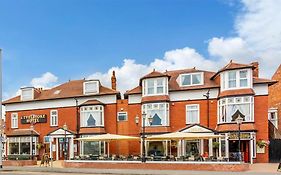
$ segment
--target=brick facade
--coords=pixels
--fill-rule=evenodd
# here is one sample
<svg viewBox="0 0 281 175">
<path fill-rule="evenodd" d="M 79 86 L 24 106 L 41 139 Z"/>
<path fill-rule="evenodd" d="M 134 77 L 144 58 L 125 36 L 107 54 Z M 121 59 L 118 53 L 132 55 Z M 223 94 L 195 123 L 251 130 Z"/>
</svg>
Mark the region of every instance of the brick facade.
<svg viewBox="0 0 281 175">
<path fill-rule="evenodd" d="M 142 105 L 145 104 L 165 102 L 169 105 L 169 124 L 166 126 L 160 126 L 146 127 L 146 132 L 150 135 L 175 132 L 187 127 L 186 116 L 186 105 L 195 104 L 199 104 L 199 121 L 198 125 L 222 134 L 237 133 L 237 129 L 230 128 L 236 123 L 232 123 L 218 124 L 218 110 L 219 100 L 226 97 L 252 96 L 254 100 L 254 109 L 253 111 L 254 121 L 242 123 L 242 131 L 246 131 L 256 135 L 255 140 L 268 140 L 268 121 L 267 117 L 268 107 L 268 94 L 256 91 L 254 87 L 260 85 L 267 91 L 268 85 L 274 84 L 272 81 L 258 78 L 255 71 L 255 77 L 252 77 L 252 84 L 250 90 L 251 94 L 244 88 L 228 92 L 221 96 L 221 80 L 220 73 L 231 70 L 248 69 L 251 71 L 256 69 L 253 65 L 244 65 L 231 63 L 217 72 L 202 71 L 194 69 L 190 69 L 175 71 L 169 71 L 165 73 L 153 72 L 142 78 L 141 81 L 151 78 L 160 77 L 167 78 L 168 83 L 167 95 L 153 97 L 155 96 L 144 97 L 142 93 L 142 87 L 138 86 L 132 90 L 125 93 L 125 99 L 121 99 L 120 94 L 116 91 L 116 81 L 115 74 L 112 80 L 112 90 L 101 86 L 100 94 L 89 96 L 83 96 L 82 92 L 82 87 L 83 81 L 76 81 L 67 83 L 61 87 L 67 87 L 67 93 L 62 98 L 69 99 L 78 98 L 78 116 L 77 113 L 77 106 L 73 103 L 67 106 L 51 108 L 21 110 L 8 110 L 6 113 L 6 133 L 9 137 L 15 129 L 11 129 L 11 113 L 17 112 L 19 119 L 17 129 L 29 129 L 31 124 L 22 124 L 19 117 L 23 116 L 47 114 L 47 123 L 35 123 L 34 130 L 39 133 L 39 142 L 42 143 L 45 136 L 63 127 L 64 124 L 67 124 L 69 132 L 72 132 L 74 137 L 82 135 L 91 135 L 109 133 L 139 137 L 142 132 L 141 124 L 142 110 Z M 104 122 L 104 126 L 98 127 L 81 127 L 77 128 L 77 121 L 80 122 L 80 114 L 81 106 L 94 104 L 103 106 Z M 133 155 L 139 155 L 141 150 L 140 145 L 140 141 L 110 141 L 110 154 Z M 180 87 L 178 77 L 182 74 L 198 72 L 203 72 L 204 80 L 203 85 L 193 86 L 189 86 L 185 88 Z M 52 105 L 56 105 L 60 99 L 48 99 L 48 95 L 39 93 L 37 96 L 39 102 L 35 100 L 34 104 L 44 102 L 52 102 Z M 50 113 L 52 109 L 58 110 L 58 126 L 50 126 Z M 267 146 L 264 153 L 259 153 L 256 155 L 255 162 L 268 162 L 268 148 Z M 20 97 L 16 97 L 5 102 L 6 106 L 18 104 L 26 104 L 24 102 L 19 101 Z M 117 121 L 118 112 L 127 112 L 127 119 L 123 121 Z M 70 90 L 74 85 L 81 89 L 75 89 L 75 95 L 73 91 L 71 97 L 67 96 Z M 79 155 L 80 147 L 79 142 L 73 141 L 77 146 L 77 151 L 74 155 Z M 208 151 L 208 144 L 205 139 L 203 151 Z M 209 90 L 211 95 L 208 101 L 205 95 Z M 269 104 L 273 103 L 277 99 L 269 99 Z M 110 96 L 113 100 L 109 102 L 109 94 L 114 96 Z M 42 155 L 43 152 L 49 150 L 41 150 L 39 154 Z M 191 168 L 197 168 L 197 165 L 192 165 Z M 270 89 L 270 93 L 275 93 L 274 90 Z M 137 116 L 140 121 L 136 123 Z M 55 158 L 56 151 L 52 154 Z M 134 102 L 133 96 L 137 96 Z M 219 130 L 223 125 L 224 129 Z M 54 89 L 52 93 L 58 91 Z M 89 98 L 87 102 L 84 98 Z M 246 144 L 250 145 L 250 141 Z M 159 168 L 163 166 L 157 165 Z"/>
</svg>

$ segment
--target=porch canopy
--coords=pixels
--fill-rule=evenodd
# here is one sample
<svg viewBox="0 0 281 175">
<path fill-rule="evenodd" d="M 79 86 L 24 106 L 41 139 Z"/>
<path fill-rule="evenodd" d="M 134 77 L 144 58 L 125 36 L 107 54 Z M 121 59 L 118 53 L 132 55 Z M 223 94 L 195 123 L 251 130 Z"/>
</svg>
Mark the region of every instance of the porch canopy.
<svg viewBox="0 0 281 175">
<path fill-rule="evenodd" d="M 207 139 L 216 138 L 225 137 L 221 135 L 217 135 L 206 133 L 194 133 L 176 132 L 172 132 L 174 133 L 171 133 L 156 135 L 149 136 L 148 135 L 147 140 L 188 140 L 203 139 Z"/>
</svg>

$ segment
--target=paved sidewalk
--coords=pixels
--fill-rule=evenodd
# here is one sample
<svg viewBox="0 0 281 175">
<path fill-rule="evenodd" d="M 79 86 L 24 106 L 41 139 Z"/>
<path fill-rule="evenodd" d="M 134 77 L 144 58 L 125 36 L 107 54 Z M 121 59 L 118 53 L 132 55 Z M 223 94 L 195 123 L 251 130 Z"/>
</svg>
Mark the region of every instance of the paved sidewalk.
<svg viewBox="0 0 281 175">
<path fill-rule="evenodd" d="M 39 172 L 53 172 L 66 174 L 68 173 L 91 174 L 114 174 L 137 175 L 171 175 L 169 174 L 176 175 L 230 175 L 281 175 L 281 172 L 277 172 L 277 170 L 278 164 L 261 163 L 257 163 L 253 165 L 250 166 L 250 170 L 246 172 L 226 172 L 204 171 L 197 171 L 175 170 L 150 170 L 128 169 L 98 169 L 90 168 L 92 169 L 86 168 L 63 168 L 60 161 L 57 161 L 53 163 L 53 168 L 51 167 L 39 167 L 39 165 L 35 166 L 25 167 L 20 167 L 8 166 L 3 168 L 4 171 L 8 171 Z"/>
</svg>

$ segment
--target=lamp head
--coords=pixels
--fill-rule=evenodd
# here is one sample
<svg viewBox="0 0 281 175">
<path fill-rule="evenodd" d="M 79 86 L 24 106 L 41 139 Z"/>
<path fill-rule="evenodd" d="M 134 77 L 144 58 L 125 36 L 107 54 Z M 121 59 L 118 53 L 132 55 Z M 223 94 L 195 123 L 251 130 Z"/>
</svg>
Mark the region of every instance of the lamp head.
<svg viewBox="0 0 281 175">
<path fill-rule="evenodd" d="M 68 129 L 68 125 L 67 127 L 66 122 L 63 126 L 63 129 L 66 130 Z"/>
<path fill-rule="evenodd" d="M 239 114 L 236 120 L 237 124 L 241 124 L 243 121 L 243 119 Z"/>
</svg>

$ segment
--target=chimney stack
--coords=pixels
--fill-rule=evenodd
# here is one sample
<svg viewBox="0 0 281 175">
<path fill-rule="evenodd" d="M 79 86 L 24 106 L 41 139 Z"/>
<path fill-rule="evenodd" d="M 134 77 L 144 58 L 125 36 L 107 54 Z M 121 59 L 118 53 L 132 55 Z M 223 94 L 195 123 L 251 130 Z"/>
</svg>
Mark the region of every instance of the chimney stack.
<svg viewBox="0 0 281 175">
<path fill-rule="evenodd" d="M 257 62 L 252 62 L 251 65 L 254 66 L 253 71 L 253 77 L 259 77 L 259 63 Z"/>
<path fill-rule="evenodd" d="M 112 74 L 111 81 L 111 85 L 113 90 L 116 90 L 116 80 L 115 71 L 113 71 Z"/>
</svg>

